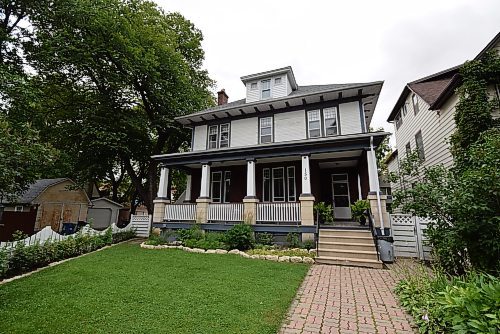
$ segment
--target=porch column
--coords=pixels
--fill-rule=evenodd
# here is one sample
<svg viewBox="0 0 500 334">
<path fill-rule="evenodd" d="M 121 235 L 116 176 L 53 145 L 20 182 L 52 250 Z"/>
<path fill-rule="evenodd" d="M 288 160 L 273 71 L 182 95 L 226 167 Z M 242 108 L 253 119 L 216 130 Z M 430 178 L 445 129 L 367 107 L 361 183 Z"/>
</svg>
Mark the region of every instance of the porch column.
<svg viewBox="0 0 500 334">
<path fill-rule="evenodd" d="M 358 190 L 358 200 L 362 200 L 362 194 L 361 183 L 361 179 L 359 173 L 357 174 Z"/>
<path fill-rule="evenodd" d="M 202 165 L 202 170 L 200 192 L 200 197 L 196 200 L 197 204 L 196 208 L 197 218 L 197 223 L 207 223 L 208 206 L 211 200 L 209 196 L 210 194 L 210 165 L 206 163 Z"/>
<path fill-rule="evenodd" d="M 301 157 L 302 165 L 301 172 L 302 188 L 302 192 L 299 198 L 301 210 L 301 225 L 308 226 L 314 226 L 314 212 L 313 208 L 315 199 L 311 192 L 310 173 L 309 159 L 309 155 L 304 155 Z M 302 233 L 302 241 L 309 240 L 314 240 L 314 233 Z"/>
<path fill-rule="evenodd" d="M 153 202 L 154 207 L 153 212 L 153 223 L 160 223 L 163 221 L 165 213 L 165 206 L 170 204 L 170 200 L 169 189 L 168 184 L 169 186 L 169 170 L 165 165 L 161 165 L 159 186 L 158 187 L 157 198 Z"/>
<path fill-rule="evenodd" d="M 255 166 L 255 159 L 247 159 L 247 187 L 246 196 L 243 200 L 244 206 L 244 223 L 256 224 L 256 218 L 257 204 L 258 200 L 256 196 Z"/>
<path fill-rule="evenodd" d="M 185 195 L 184 202 L 190 202 L 191 200 L 191 174 L 188 174 L 186 177 L 186 182 Z"/>
<path fill-rule="evenodd" d="M 380 191 L 378 175 L 377 161 L 373 144 L 373 136 L 370 139 L 370 149 L 367 153 L 367 158 L 369 179 L 370 191 L 367 199 L 369 200 L 374 220 L 375 226 L 380 228 L 383 236 L 384 234 L 384 221 L 388 222 L 388 215 L 386 211 L 385 204 L 385 197 L 384 195 L 383 205 Z"/>
</svg>

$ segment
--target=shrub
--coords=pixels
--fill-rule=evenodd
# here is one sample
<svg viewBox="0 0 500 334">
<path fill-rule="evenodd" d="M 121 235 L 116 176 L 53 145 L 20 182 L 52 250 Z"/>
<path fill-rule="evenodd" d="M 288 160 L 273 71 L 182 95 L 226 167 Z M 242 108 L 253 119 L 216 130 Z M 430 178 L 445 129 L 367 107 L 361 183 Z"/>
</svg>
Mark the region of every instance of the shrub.
<svg viewBox="0 0 500 334">
<path fill-rule="evenodd" d="M 6 274 L 8 270 L 8 258 L 7 253 L 4 249 L 0 249 L 0 278 L 4 277 Z"/>
<path fill-rule="evenodd" d="M 239 224 L 234 226 L 226 232 L 226 243 L 229 249 L 233 249 L 246 250 L 251 248 L 254 244 L 254 237 L 253 230 L 251 226 L 247 224 Z"/>
<path fill-rule="evenodd" d="M 333 216 L 333 206 L 324 202 L 319 202 L 314 205 L 314 210 L 315 216 L 319 216 L 319 220 L 322 222 L 327 223 L 332 223 L 334 219 Z"/>
<path fill-rule="evenodd" d="M 316 243 L 315 241 L 310 239 L 311 240 L 307 240 L 302 243 L 302 248 L 304 248 L 308 250 L 316 248 Z"/>
<path fill-rule="evenodd" d="M 256 233 L 256 241 L 258 244 L 270 246 L 273 245 L 274 239 L 274 237 L 272 233 L 262 232 L 260 233 Z"/>
<path fill-rule="evenodd" d="M 461 277 L 451 277 L 440 274 L 433 276 L 423 271 L 410 275 L 398 284 L 396 290 L 402 305 L 413 317 L 421 332 L 430 333 L 456 332 L 461 333 L 497 333 L 500 329 L 500 280 L 492 275 L 472 273 Z"/>
<path fill-rule="evenodd" d="M 289 247 L 294 248 L 300 248 L 301 244 L 299 234 L 296 232 L 290 232 L 289 234 L 288 232 L 286 239 Z"/>
<path fill-rule="evenodd" d="M 252 249 L 247 252 L 248 254 L 253 255 L 269 255 L 286 256 L 290 256 L 309 257 L 314 258 L 314 254 L 312 254 L 305 250 L 301 249 L 268 249 Z"/>
<path fill-rule="evenodd" d="M 160 235 L 152 234 L 150 234 L 150 235 L 146 241 L 145 244 L 150 245 L 159 245 L 164 243 L 164 241 L 161 237 Z"/>
<path fill-rule="evenodd" d="M 203 239 L 204 235 L 202 234 L 204 234 L 199 224 L 194 224 L 191 228 L 187 229 L 180 229 L 176 231 L 177 236 L 177 240 L 184 242 L 185 240 L 192 239 L 199 240 Z"/>
</svg>

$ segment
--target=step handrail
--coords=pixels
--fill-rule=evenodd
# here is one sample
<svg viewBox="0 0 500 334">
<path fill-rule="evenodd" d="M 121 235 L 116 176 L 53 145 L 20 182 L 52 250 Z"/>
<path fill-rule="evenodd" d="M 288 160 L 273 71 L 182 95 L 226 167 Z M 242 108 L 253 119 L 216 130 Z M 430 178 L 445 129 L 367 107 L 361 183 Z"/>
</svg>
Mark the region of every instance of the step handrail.
<svg viewBox="0 0 500 334">
<path fill-rule="evenodd" d="M 376 230 L 374 226 L 374 224 L 371 210 L 369 209 L 367 209 L 366 214 L 368 218 L 368 223 L 370 231 L 371 232 L 375 247 L 377 255 L 377 260 L 381 261 L 380 260 L 380 258 L 378 246 L 378 240 Z"/>
</svg>

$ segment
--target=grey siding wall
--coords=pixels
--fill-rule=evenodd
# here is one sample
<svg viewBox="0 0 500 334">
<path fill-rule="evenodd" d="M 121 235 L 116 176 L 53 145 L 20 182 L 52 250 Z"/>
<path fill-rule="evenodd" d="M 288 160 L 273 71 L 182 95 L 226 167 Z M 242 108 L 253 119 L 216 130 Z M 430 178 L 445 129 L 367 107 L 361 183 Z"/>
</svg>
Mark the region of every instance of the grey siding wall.
<svg viewBox="0 0 500 334">
<path fill-rule="evenodd" d="M 252 145 L 256 145 L 258 142 L 258 117 L 252 117 L 238 120 L 231 121 L 230 147 L 238 147 Z"/>
<path fill-rule="evenodd" d="M 341 135 L 348 134 L 360 133 L 362 132 L 359 106 L 359 102 L 352 102 L 339 105 Z"/>
<path fill-rule="evenodd" d="M 192 151 L 206 150 L 207 130 L 207 125 L 203 125 L 199 126 L 194 127 L 194 135 L 193 146 Z"/>
<path fill-rule="evenodd" d="M 306 132 L 305 109 L 297 111 L 282 113 L 275 114 L 274 118 L 275 134 L 275 142 L 291 141 L 292 140 L 306 139 Z"/>
</svg>

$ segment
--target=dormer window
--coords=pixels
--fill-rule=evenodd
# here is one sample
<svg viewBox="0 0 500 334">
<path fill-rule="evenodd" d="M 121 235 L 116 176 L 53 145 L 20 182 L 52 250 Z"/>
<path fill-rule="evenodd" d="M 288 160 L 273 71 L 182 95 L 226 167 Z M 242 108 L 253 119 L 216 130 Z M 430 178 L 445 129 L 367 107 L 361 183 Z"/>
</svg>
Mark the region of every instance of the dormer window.
<svg viewBox="0 0 500 334">
<path fill-rule="evenodd" d="M 270 98 L 271 96 L 271 80 L 269 79 L 267 80 L 265 80 L 261 81 L 261 98 L 263 99 Z"/>
<path fill-rule="evenodd" d="M 278 78 L 275 78 L 274 84 L 276 85 L 280 85 L 282 82 L 282 78 L 280 77 L 276 77 Z"/>
<path fill-rule="evenodd" d="M 258 83 L 254 82 L 250 84 L 250 88 L 253 90 L 256 90 L 257 88 L 257 84 Z"/>
</svg>

